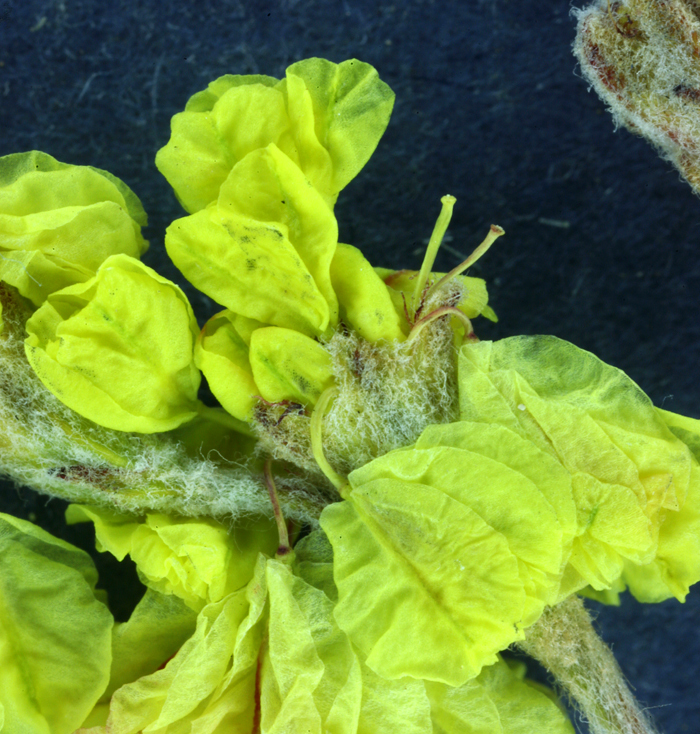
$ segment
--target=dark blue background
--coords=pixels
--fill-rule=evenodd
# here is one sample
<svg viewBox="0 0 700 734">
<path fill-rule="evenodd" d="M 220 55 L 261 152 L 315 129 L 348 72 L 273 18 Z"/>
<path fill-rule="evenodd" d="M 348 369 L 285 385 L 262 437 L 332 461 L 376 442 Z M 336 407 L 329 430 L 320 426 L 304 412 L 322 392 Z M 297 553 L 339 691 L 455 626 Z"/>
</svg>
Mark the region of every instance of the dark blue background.
<svg viewBox="0 0 700 734">
<path fill-rule="evenodd" d="M 370 164 L 341 196 L 337 209 L 342 240 L 361 247 L 375 264 L 417 268 L 445 192 L 458 197 L 448 245 L 467 255 L 494 222 L 508 233 L 470 273 L 486 277 L 500 324 L 475 324 L 482 339 L 525 333 L 550 333 L 569 340 L 625 370 L 663 407 L 700 418 L 700 322 L 698 318 L 700 202 L 646 143 L 624 131 L 614 132 L 610 116 L 579 76 L 570 50 L 575 28 L 566 3 L 525 0 L 409 0 L 384 4 L 379 0 L 193 1 L 0 0 L 0 155 L 37 147 L 66 162 L 104 167 L 126 181 L 141 198 L 150 218 L 148 264 L 182 282 L 163 254 L 163 228 L 182 211 L 153 164 L 154 153 L 168 140 L 170 116 L 182 108 L 189 96 L 223 73 L 262 73 L 281 77 L 287 64 L 317 55 L 338 62 L 353 56 L 373 64 L 398 97 L 390 126 Z M 699 596 L 696 592 L 683 607 L 674 601 L 647 607 L 627 599 L 621 608 L 601 609 L 598 624 L 642 700 L 667 733 L 698 731 L 700 665 Z M 36 519 L 51 531 L 86 548 L 91 544 L 88 528 L 64 528 L 61 503 L 3 485 L 0 508 Z M 118 616 L 127 614 L 134 597 L 116 590 L 133 579 L 133 568 L 101 559 L 99 564 Z M 204 296 L 187 289 L 202 322 L 215 308 Z M 450 269 L 458 257 L 443 250 L 435 269 Z"/>
</svg>

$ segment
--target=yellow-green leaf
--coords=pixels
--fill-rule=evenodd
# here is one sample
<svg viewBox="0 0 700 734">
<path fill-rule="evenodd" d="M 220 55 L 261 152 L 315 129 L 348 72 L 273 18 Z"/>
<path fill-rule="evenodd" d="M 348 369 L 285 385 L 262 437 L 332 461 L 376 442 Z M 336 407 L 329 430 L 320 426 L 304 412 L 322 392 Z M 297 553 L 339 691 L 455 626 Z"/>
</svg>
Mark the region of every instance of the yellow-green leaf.
<svg viewBox="0 0 700 734">
<path fill-rule="evenodd" d="M 282 81 L 259 75 L 229 75 L 219 78 L 189 100 L 184 111 L 172 117 L 171 141 L 157 154 L 155 163 L 174 189 L 178 198 L 188 212 L 195 213 L 217 199 L 219 189 L 233 167 L 249 153 L 273 143 L 298 166 L 331 208 L 340 192 L 369 159 L 386 127 L 393 107 L 394 95 L 370 65 L 353 59 L 337 64 L 318 58 L 311 58 L 291 65 Z"/>
<path fill-rule="evenodd" d="M 174 518 L 160 514 L 151 514 L 141 517 L 120 514 L 99 508 L 72 504 L 67 511 L 68 521 L 73 523 L 89 520 L 94 522 L 98 550 L 110 552 L 121 561 L 128 553 L 136 564 L 141 579 L 148 586 L 159 592 L 178 596 L 191 608 L 199 611 L 205 604 L 218 601 L 228 594 L 243 587 L 249 582 L 260 551 L 272 553 L 277 545 L 277 533 L 275 524 L 266 518 L 257 518 L 231 529 L 215 520 L 206 518 Z"/>
<path fill-rule="evenodd" d="M 219 203 L 188 217 L 174 221 L 166 231 L 166 247 L 175 264 L 196 287 L 233 312 L 263 323 L 297 330 L 310 335 L 318 335 L 337 322 L 337 300 L 330 281 L 330 264 L 337 242 L 337 224 L 331 211 L 290 160 L 272 145 L 265 149 L 253 152 L 236 165 L 222 188 Z"/>
<path fill-rule="evenodd" d="M 590 585 L 599 590 L 613 587 L 627 563 L 642 567 L 654 560 L 660 530 L 671 514 L 683 506 L 690 485 L 691 457 L 687 447 L 671 433 L 647 397 L 623 372 L 606 364 L 593 355 L 554 337 L 520 337 L 463 346 L 459 360 L 460 414 L 465 420 L 500 424 L 517 433 L 557 459 L 572 476 L 572 489 L 577 511 L 577 535 L 562 585 L 562 595 Z"/>
<path fill-rule="evenodd" d="M 255 382 L 259 389 L 259 394 L 266 400 L 272 402 L 290 400 L 312 407 L 322 392 L 333 384 L 333 369 L 330 355 L 317 341 L 298 332 L 277 327 L 268 327 L 255 330 L 252 334 L 250 345 L 250 362 Z"/>
<path fill-rule="evenodd" d="M 504 734 L 531 734 L 535 731 L 539 734 L 574 734 L 573 727 L 564 713 L 551 698 L 524 680 L 503 661 L 499 660 L 496 664 L 485 668 L 478 680 L 487 692 L 497 709 Z"/>
<path fill-rule="evenodd" d="M 388 86 L 380 80 L 376 70 L 369 64 L 353 59 L 336 64 L 321 58 L 310 58 L 294 64 L 287 69 L 286 88 L 289 109 L 303 170 L 318 189 L 333 202 L 339 193 L 357 174 L 370 158 L 387 126 L 394 102 L 394 94 Z M 324 160 L 314 146 L 319 145 L 327 153 L 331 170 L 327 173 L 318 163 Z M 306 110 L 300 99 L 304 91 L 307 95 L 313 115 L 302 115 Z M 304 87 L 294 83 L 296 79 L 302 80 Z"/>
<path fill-rule="evenodd" d="M 366 657 L 368 666 L 385 678 L 394 679 L 406 676 L 460 685 L 478 674 L 482 666 L 494 661 L 497 652 L 523 636 L 518 627 L 522 620 L 526 598 L 516 556 L 511 552 L 506 538 L 486 523 L 476 512 L 436 487 L 380 478 L 355 486 L 348 500 L 325 507 L 320 522 L 334 548 L 334 576 L 340 597 L 335 612 L 339 625 Z"/>
<path fill-rule="evenodd" d="M 120 687 L 154 672 L 178 651 L 187 639 L 195 632 L 197 614 L 177 596 L 160 593 L 148 588 L 127 621 L 114 626 L 112 641 L 112 663 L 109 683 L 102 700 L 106 700 Z"/>
<path fill-rule="evenodd" d="M 413 448 L 391 452 L 352 473 L 352 483 L 358 486 L 383 478 L 400 482 L 406 494 L 421 494 L 424 485 L 434 487 L 475 512 L 490 526 L 506 538 L 511 551 L 518 559 L 520 574 L 527 596 L 526 605 L 520 625 L 527 626 L 537 620 L 545 605 L 554 602 L 559 586 L 561 571 L 568 555 L 573 527 L 569 529 L 568 548 L 565 556 L 562 527 L 550 502 L 539 486 L 537 470 L 542 468 L 541 453 L 534 447 L 528 451 L 527 443 L 505 429 L 500 430 L 474 423 L 456 423 L 429 427 Z M 560 494 L 567 509 L 573 509 L 570 482 L 565 471 L 551 475 L 551 494 Z"/>
<path fill-rule="evenodd" d="M 280 141 L 290 126 L 283 93 L 271 87 L 279 82 L 271 77 L 257 76 L 226 75 L 210 83 L 207 89 L 194 95 L 187 103 L 185 110 L 171 118 L 171 139 L 156 155 L 156 165 L 171 185 L 184 208 L 190 213 L 199 211 L 218 198 L 219 189 L 234 165 L 252 151 Z"/>
<path fill-rule="evenodd" d="M 622 578 L 633 595 L 641 602 L 659 602 L 671 597 L 684 601 L 691 586 L 700 580 L 700 464 L 700 421 L 663 410 L 657 409 L 658 413 L 675 436 L 689 447 L 693 455 L 689 484 L 685 501 L 678 511 L 667 510 L 659 530 L 658 547 L 655 558 L 651 563 L 641 566 L 626 562 Z"/>
<path fill-rule="evenodd" d="M 339 300 L 341 318 L 365 340 L 375 342 L 382 340 L 391 341 L 402 341 L 406 338 L 401 326 L 404 320 L 399 316 L 393 303 L 388 288 L 358 249 L 349 245 L 338 244 L 331 266 L 332 283 Z"/>
<path fill-rule="evenodd" d="M 70 734 L 81 724 L 102 694 L 109 679 L 113 619 L 106 606 L 96 599 L 94 591 L 97 575 L 94 565 L 87 554 L 26 521 L 0 513 L 0 710 L 4 725 L 3 731 L 27 734 Z"/>
<path fill-rule="evenodd" d="M 249 420 L 259 391 L 254 379 L 250 363 L 248 347 L 239 334 L 234 324 L 234 316 L 230 311 L 226 310 L 211 318 L 204 326 L 195 346 L 195 363 L 205 376 L 212 392 L 229 414 L 242 421 Z"/>
</svg>

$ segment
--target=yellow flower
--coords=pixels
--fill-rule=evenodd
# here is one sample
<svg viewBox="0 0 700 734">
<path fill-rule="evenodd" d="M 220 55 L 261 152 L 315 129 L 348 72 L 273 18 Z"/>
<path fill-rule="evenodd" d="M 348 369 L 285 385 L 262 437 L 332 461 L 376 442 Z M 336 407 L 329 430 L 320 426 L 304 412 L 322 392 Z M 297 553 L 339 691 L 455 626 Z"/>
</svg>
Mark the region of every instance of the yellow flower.
<svg viewBox="0 0 700 734">
<path fill-rule="evenodd" d="M 114 255 L 106 260 L 93 278 L 52 294 L 27 322 L 26 354 L 31 365 L 46 387 L 60 400 L 78 413 L 103 426 L 117 430 L 149 433 L 170 430 L 193 418 L 199 410 L 197 392 L 201 377 L 194 363 L 193 351 L 198 329 L 190 304 L 178 287 L 138 261 L 125 255 Z"/>
<path fill-rule="evenodd" d="M 156 156 L 156 164 L 173 188 L 184 208 L 191 213 L 201 210 L 218 198 L 219 189 L 235 165 L 251 152 L 274 144 L 297 165 L 331 208 L 340 190 L 352 180 L 369 159 L 388 123 L 394 100 L 393 92 L 380 80 L 373 66 L 353 59 L 337 64 L 318 57 L 294 63 L 286 70 L 286 78 L 280 81 L 263 75 L 229 75 L 219 78 L 189 100 L 184 111 L 173 117 L 171 140 Z"/>
<path fill-rule="evenodd" d="M 125 184 L 108 172 L 88 166 L 76 166 L 60 163 L 46 153 L 34 151 L 0 157 L 0 279 L 16 288 L 36 305 L 41 305 L 50 293 L 70 285 L 88 280 L 108 256 L 120 253 L 139 258 L 149 245 L 141 235 L 141 227 L 147 225 L 147 218 L 139 200 Z"/>
</svg>

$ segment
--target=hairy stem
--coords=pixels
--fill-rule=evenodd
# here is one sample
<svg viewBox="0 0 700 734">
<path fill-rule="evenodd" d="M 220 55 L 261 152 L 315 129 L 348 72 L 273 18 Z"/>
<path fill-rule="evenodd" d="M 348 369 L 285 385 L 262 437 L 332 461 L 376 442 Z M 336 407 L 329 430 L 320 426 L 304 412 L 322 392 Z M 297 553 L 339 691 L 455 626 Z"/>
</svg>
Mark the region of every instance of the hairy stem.
<svg viewBox="0 0 700 734">
<path fill-rule="evenodd" d="M 581 711 L 594 734 L 657 734 L 657 730 L 645 712 L 641 709 L 628 687 L 623 674 L 610 649 L 599 637 L 592 626 L 591 619 L 580 598 L 574 595 L 555 607 L 547 609 L 536 623 L 527 630 L 527 639 L 517 644 L 521 649 L 544 665 Z"/>
</svg>

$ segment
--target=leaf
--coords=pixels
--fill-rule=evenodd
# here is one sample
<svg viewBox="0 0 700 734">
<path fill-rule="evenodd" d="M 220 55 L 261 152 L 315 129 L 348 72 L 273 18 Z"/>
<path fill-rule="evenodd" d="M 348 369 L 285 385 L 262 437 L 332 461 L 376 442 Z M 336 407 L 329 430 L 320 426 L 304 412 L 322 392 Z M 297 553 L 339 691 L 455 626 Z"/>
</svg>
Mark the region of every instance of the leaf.
<svg viewBox="0 0 700 734">
<path fill-rule="evenodd" d="M 245 590 L 239 590 L 203 608 L 198 617 L 196 630 L 164 668 L 118 689 L 112 697 L 107 727 L 110 734 L 135 734 L 145 729 L 151 732 L 165 731 L 167 726 L 177 722 L 190 723 L 197 718 L 197 709 L 213 694 L 229 667 L 239 626 L 248 612 Z"/>
<path fill-rule="evenodd" d="M 160 734 L 191 730 L 197 734 L 251 734 L 256 706 L 255 702 L 256 674 L 263 634 L 262 623 L 267 597 L 265 575 L 266 559 L 259 555 L 252 580 L 246 587 L 204 607 L 198 615 L 196 630 L 164 668 L 120 688 L 112 697 L 107 729 L 112 734 L 134 734 L 143 731 Z"/>
<path fill-rule="evenodd" d="M 513 672 L 505 662 L 501 660 L 497 664 L 485 668 L 479 680 L 496 706 L 503 728 L 504 734 L 531 734 L 536 731 L 540 734 L 574 734 L 573 727 L 564 713 L 551 698 Z"/>
<path fill-rule="evenodd" d="M 685 501 L 678 511 L 667 511 L 659 530 L 658 547 L 655 558 L 651 563 L 641 566 L 626 562 L 622 578 L 635 598 L 643 602 L 660 602 L 672 596 L 683 602 L 692 585 L 700 581 L 700 464 L 700 421 L 658 409 L 658 413 L 675 436 L 686 444 L 693 454 L 689 484 Z"/>
<path fill-rule="evenodd" d="M 546 734 L 571 734 L 570 726 L 552 698 L 522 679 L 522 673 L 511 669 L 500 657 L 494 665 L 484 668 L 479 676 L 458 687 L 447 686 L 443 683 L 405 678 L 389 681 L 378 676 L 367 667 L 359 655 L 363 685 L 360 718 L 357 731 L 363 734 L 375 734 L 379 731 L 395 731 L 432 734 L 504 734 L 540 730 Z M 338 594 L 329 588 L 334 586 L 332 576 L 332 548 L 322 530 L 316 530 L 295 546 L 295 569 L 301 578 L 314 580 L 307 582 L 323 591 L 327 599 L 334 599 Z M 520 718 L 530 724 L 530 729 L 522 728 Z M 325 615 L 307 615 L 310 619 L 322 619 Z M 531 724 L 538 716 L 538 725 Z"/>
<path fill-rule="evenodd" d="M 196 614 L 177 596 L 164 594 L 148 589 L 139 602 L 127 622 L 116 624 L 113 631 L 112 644 L 112 663 L 109 682 L 103 698 L 111 696 L 118 688 L 139 678 L 154 672 L 171 657 L 175 655 L 185 641 L 194 634 L 196 623 Z"/>
<path fill-rule="evenodd" d="M 387 287 L 358 249 L 349 245 L 338 244 L 331 266 L 332 283 L 339 300 L 341 319 L 364 339 L 371 342 L 376 342 L 383 339 L 387 341 L 405 341 L 405 336 L 402 330 L 402 319 L 396 310 Z"/>
<path fill-rule="evenodd" d="M 683 505 L 689 486 L 691 465 L 689 451 L 666 427 L 648 398 L 624 373 L 602 362 L 593 355 L 555 337 L 516 337 L 495 342 L 483 342 L 461 348 L 459 362 L 460 412 L 463 419 L 506 426 L 557 459 L 571 473 L 578 527 L 570 564 L 565 574 L 561 593 L 571 593 L 589 584 L 599 590 L 613 586 L 627 562 L 639 567 L 652 561 L 657 551 L 657 540 L 663 518 Z"/>
<path fill-rule="evenodd" d="M 261 676 L 261 728 L 270 734 L 304 732 L 348 734 L 356 730 L 362 696 L 362 683 L 359 664 L 346 637 L 332 622 L 332 604 L 324 594 L 292 575 L 291 569 L 276 561 L 267 561 L 267 576 L 270 610 L 267 645 L 264 652 Z"/>
<path fill-rule="evenodd" d="M 187 103 L 185 110 L 172 118 L 170 140 L 156 155 L 156 166 L 173 188 L 180 202 L 189 214 L 199 211 L 218 198 L 219 190 L 234 165 L 252 151 L 280 141 L 290 126 L 283 93 L 272 87 L 278 83 L 276 79 L 257 75 L 226 75 L 210 83 L 207 89 L 194 95 Z"/>
<path fill-rule="evenodd" d="M 259 395 L 271 402 L 290 400 L 312 407 L 325 389 L 333 385 L 334 381 L 332 363 L 330 355 L 323 346 L 313 339 L 293 330 L 276 327 L 266 327 L 254 331 L 251 336 L 250 349 L 250 363 Z"/>
<path fill-rule="evenodd" d="M 384 678 L 393 679 L 405 676 L 459 685 L 476 676 L 483 665 L 493 662 L 497 652 L 523 636 L 518 630 L 526 599 L 516 560 L 505 537 L 487 524 L 477 513 L 437 488 L 389 479 L 377 479 L 355 487 L 348 500 L 325 507 L 320 522 L 334 549 L 334 576 L 340 598 L 334 613 L 339 625 L 366 657 L 367 665 Z"/>
<path fill-rule="evenodd" d="M 214 316 L 205 324 L 196 343 L 194 355 L 195 363 L 205 376 L 213 394 L 229 414 L 242 421 L 250 420 L 252 411 L 256 402 L 255 397 L 259 392 L 251 370 L 248 345 L 241 337 L 235 325 L 235 314 L 226 310 Z"/>
<path fill-rule="evenodd" d="M 333 603 L 326 593 L 296 576 L 297 562 L 292 569 L 277 561 L 269 561 L 267 568 L 270 610 L 268 643 L 264 649 L 261 682 L 262 730 L 272 734 L 296 734 L 301 731 L 322 734 L 374 734 L 378 731 L 400 731 L 409 734 L 432 734 L 429 704 L 422 682 L 405 678 L 398 681 L 387 681 L 369 669 L 333 618 Z M 322 560 L 327 557 L 328 545 L 317 532 L 316 538 L 302 545 L 302 553 L 317 569 L 324 565 L 329 566 L 327 578 L 332 583 L 330 564 Z"/>
<path fill-rule="evenodd" d="M 171 259 L 193 285 L 233 312 L 263 323 L 297 330 L 310 336 L 319 335 L 337 322 L 337 300 L 330 281 L 330 265 L 337 242 L 337 223 L 331 211 L 316 191 L 310 186 L 297 166 L 274 146 L 251 153 L 234 167 L 221 189 L 218 203 L 191 216 L 172 222 L 166 233 L 166 248 Z"/>
<path fill-rule="evenodd" d="M 207 89 L 194 95 L 186 105 L 185 111 L 173 116 L 170 141 L 156 155 L 156 165 L 173 187 L 184 208 L 191 213 L 200 211 L 217 199 L 219 190 L 232 168 L 249 153 L 274 144 L 297 165 L 331 208 L 338 194 L 366 163 L 387 126 L 395 96 L 371 66 L 353 59 L 337 64 L 313 57 L 288 67 L 286 78 L 280 81 L 263 75 L 226 75 L 210 83 Z"/>
<path fill-rule="evenodd" d="M 546 604 L 553 603 L 559 587 L 560 575 L 565 560 L 561 525 L 547 497 L 540 489 L 537 473 L 542 454 L 534 447 L 505 429 L 493 430 L 476 423 L 455 423 L 427 428 L 414 447 L 389 453 L 353 473 L 351 482 L 359 486 L 379 478 L 400 480 L 406 493 L 421 493 L 423 485 L 433 486 L 474 511 L 489 525 L 505 537 L 511 551 L 518 559 L 521 578 L 528 597 L 522 623 L 525 627 L 537 620 Z M 552 485 L 551 495 L 559 493 L 573 511 L 569 476 L 563 471 L 549 476 Z"/>
<path fill-rule="evenodd" d="M 319 57 L 300 61 L 288 67 L 286 77 L 286 90 L 295 139 L 298 145 L 302 169 L 318 189 L 333 203 L 338 194 L 359 172 L 370 158 L 387 126 L 394 102 L 394 94 L 388 86 L 380 80 L 376 70 L 370 65 L 352 58 L 337 65 Z M 330 176 L 318 163 L 319 159 L 324 163 L 323 157 L 314 149 L 314 143 L 327 152 L 331 168 Z M 299 99 L 305 91 L 307 95 L 313 115 L 304 114 L 306 105 Z M 303 80 L 303 86 L 296 84 L 296 79 Z"/>
<path fill-rule="evenodd" d="M 94 589 L 98 574 L 87 554 L 26 521 L 0 514 L 0 720 L 4 721 L 4 731 L 32 734 L 70 734 L 80 725 L 102 694 L 109 679 L 113 619 L 106 607 L 95 598 Z"/>
</svg>

